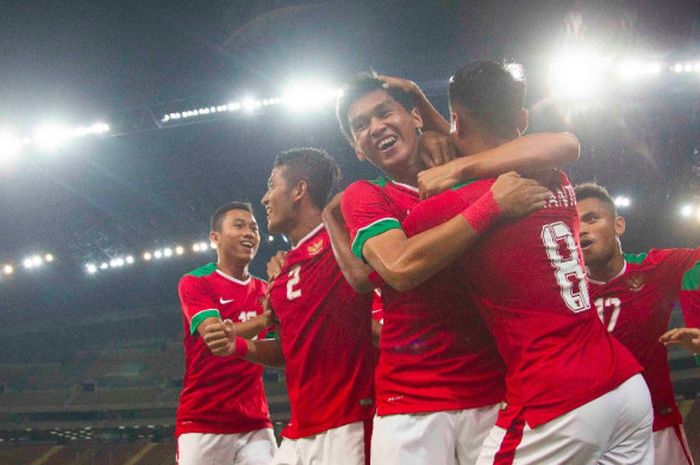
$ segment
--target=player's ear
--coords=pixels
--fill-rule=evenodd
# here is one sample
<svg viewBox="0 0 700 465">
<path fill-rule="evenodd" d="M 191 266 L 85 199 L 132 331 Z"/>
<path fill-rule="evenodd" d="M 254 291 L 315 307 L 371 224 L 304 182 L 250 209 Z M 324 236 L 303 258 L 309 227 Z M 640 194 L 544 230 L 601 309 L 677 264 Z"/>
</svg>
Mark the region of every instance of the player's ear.
<svg viewBox="0 0 700 465">
<path fill-rule="evenodd" d="M 451 132 L 456 138 L 460 140 L 464 138 L 467 132 L 467 125 L 466 119 L 464 115 L 457 111 L 453 111 L 451 114 Z"/>
<path fill-rule="evenodd" d="M 293 200 L 296 201 L 301 200 L 303 197 L 308 191 L 308 184 L 306 180 L 302 179 L 303 180 L 298 181 L 293 190 Z"/>
<path fill-rule="evenodd" d="M 411 120 L 412 118 L 413 122 L 417 129 L 422 129 L 424 124 L 422 116 L 420 112 L 417 108 L 413 108 L 410 112 Z"/>
<path fill-rule="evenodd" d="M 626 228 L 626 224 L 624 218 L 621 216 L 616 216 L 614 224 L 616 236 L 622 236 L 624 233 Z"/>
<path fill-rule="evenodd" d="M 209 238 L 211 243 L 218 245 L 220 236 L 220 233 L 216 231 L 210 231 Z"/>
<path fill-rule="evenodd" d="M 356 156 L 359 161 L 363 161 L 367 158 L 366 157 L 364 153 L 359 147 L 358 145 L 354 145 Z"/>
<path fill-rule="evenodd" d="M 529 117 L 529 113 L 527 109 L 523 108 L 522 108 L 519 115 L 518 128 L 517 128 L 520 134 L 524 133 L 526 131 L 528 127 Z"/>
</svg>

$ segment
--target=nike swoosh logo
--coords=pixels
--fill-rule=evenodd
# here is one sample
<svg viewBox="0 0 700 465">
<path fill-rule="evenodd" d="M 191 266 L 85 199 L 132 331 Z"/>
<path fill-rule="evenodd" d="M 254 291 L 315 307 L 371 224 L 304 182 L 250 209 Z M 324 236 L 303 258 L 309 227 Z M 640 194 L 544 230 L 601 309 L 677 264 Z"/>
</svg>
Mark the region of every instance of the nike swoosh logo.
<svg viewBox="0 0 700 465">
<path fill-rule="evenodd" d="M 222 298 L 220 298 L 220 303 L 225 305 L 226 304 L 233 302 L 235 299 L 226 300 Z"/>
</svg>

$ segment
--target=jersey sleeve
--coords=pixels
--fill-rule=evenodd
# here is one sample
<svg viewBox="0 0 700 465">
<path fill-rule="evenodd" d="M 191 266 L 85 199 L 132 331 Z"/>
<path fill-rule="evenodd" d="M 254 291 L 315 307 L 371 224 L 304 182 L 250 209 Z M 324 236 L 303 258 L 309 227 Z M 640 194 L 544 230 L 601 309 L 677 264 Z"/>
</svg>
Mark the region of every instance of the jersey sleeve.
<svg viewBox="0 0 700 465">
<path fill-rule="evenodd" d="M 194 276 L 187 275 L 181 279 L 178 288 L 183 313 L 190 327 L 190 334 L 195 335 L 198 327 L 201 322 L 210 317 L 221 318 L 220 313 L 212 296 L 209 288 L 205 281 Z"/>
<path fill-rule="evenodd" d="M 676 296 L 679 290 L 688 290 L 697 289 L 697 271 L 693 271 L 700 265 L 700 248 L 693 249 L 685 248 L 678 248 L 676 249 L 654 249 L 649 252 L 646 260 L 657 261 L 659 264 L 660 276 L 667 280 L 667 285 Z"/>
<path fill-rule="evenodd" d="M 488 180 L 464 183 L 421 202 L 411 211 L 402 224 L 406 235 L 410 237 L 433 228 L 446 222 L 460 213 L 476 201 L 482 194 L 488 190 L 491 184 Z"/>
<path fill-rule="evenodd" d="M 351 249 L 354 255 L 364 260 L 363 253 L 364 244 L 370 239 L 393 229 L 401 229 L 400 216 L 396 206 L 388 197 L 381 187 L 366 181 L 357 181 L 349 186 L 344 192 L 341 203 L 341 210 L 345 221 L 349 230 L 351 242 Z"/>
</svg>

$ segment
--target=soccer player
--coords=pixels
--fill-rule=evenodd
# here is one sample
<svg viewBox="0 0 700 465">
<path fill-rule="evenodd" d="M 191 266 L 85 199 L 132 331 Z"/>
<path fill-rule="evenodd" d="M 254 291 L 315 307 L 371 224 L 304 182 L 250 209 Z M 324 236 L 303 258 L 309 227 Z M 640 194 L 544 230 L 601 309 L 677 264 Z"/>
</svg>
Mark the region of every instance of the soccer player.
<svg viewBox="0 0 700 465">
<path fill-rule="evenodd" d="M 667 349 L 658 339 L 667 331 L 673 304 L 677 301 L 684 283 L 695 282 L 695 297 L 700 303 L 700 293 L 697 288 L 700 266 L 700 249 L 653 249 L 646 253 L 636 254 L 623 253 L 620 241 L 626 227 L 624 218 L 618 215 L 615 204 L 606 189 L 596 184 L 589 183 L 579 185 L 575 188 L 581 225 L 580 240 L 589 280 L 591 301 L 606 329 L 628 348 L 645 369 L 643 375 L 650 389 L 654 413 L 653 431 L 656 465 L 690 465 L 692 461 L 682 425 L 682 417 L 676 404 L 669 370 Z"/>
<path fill-rule="evenodd" d="M 430 234 L 408 240 L 401 229 L 401 221 L 420 200 L 416 186 L 418 169 L 415 162 L 419 132 L 424 122 L 413 95 L 392 86 L 386 88 L 383 81 L 372 75 L 360 75 L 345 90 L 338 102 L 338 118 L 344 133 L 353 146 L 360 160 L 368 160 L 388 176 L 375 182 L 359 181 L 350 185 L 342 196 L 342 214 L 351 232 L 353 253 L 369 263 L 386 285 L 381 285 L 384 315 L 376 380 L 377 417 L 374 424 L 372 443 L 372 462 L 380 464 L 473 464 L 483 438 L 494 421 L 503 393 L 503 365 L 489 337 L 475 312 L 455 270 L 447 270 L 434 277 L 436 272 L 445 267 L 477 237 L 465 219 L 458 215 L 435 235 Z M 549 190 L 510 174 L 494 188 L 501 202 L 516 211 L 530 211 Z M 513 156 L 519 149 L 512 146 L 503 150 L 503 158 L 526 162 L 551 152 L 551 145 L 531 151 L 521 159 Z M 578 146 L 574 138 L 565 136 L 562 144 L 556 136 L 545 137 L 571 149 L 565 155 L 577 156 Z M 474 166 L 485 170 L 489 160 L 495 163 L 502 159 L 496 156 Z"/>
<path fill-rule="evenodd" d="M 176 415 L 176 434 L 178 442 L 178 465 L 222 464 L 268 465 L 277 447 L 263 389 L 262 368 L 243 360 L 228 361 L 212 354 L 201 338 L 209 326 L 219 324 L 224 319 L 233 320 L 238 334 L 247 338 L 264 336 L 271 317 L 263 312 L 262 301 L 267 287 L 265 282 L 249 274 L 248 268 L 258 249 L 260 239 L 258 226 L 249 203 L 231 202 L 219 207 L 211 217 L 210 241 L 216 245 L 218 260 L 195 270 L 182 277 L 179 284 L 179 293 L 183 311 L 185 357 L 186 367 L 184 385 Z"/>
<path fill-rule="evenodd" d="M 459 259 L 463 277 L 485 323 L 492 335 L 507 368 L 505 401 L 479 455 L 478 465 L 495 464 L 653 464 L 651 433 L 652 412 L 648 389 L 639 373 L 642 369 L 627 350 L 605 331 L 591 307 L 578 241 L 578 218 L 573 188 L 564 174 L 556 171 L 546 207 L 518 220 L 499 221 L 487 231 L 501 208 L 489 197 L 493 179 L 476 181 L 426 200 L 413 209 L 403 224 L 406 234 L 413 235 L 439 224 L 467 208 L 478 209 L 480 213 L 469 217 L 473 229 L 484 232 L 478 244 Z M 450 80 L 449 92 L 452 126 L 458 151 L 465 154 L 491 149 L 519 137 L 519 126 L 525 117 L 523 107 L 524 84 L 514 78 L 503 66 L 493 62 L 473 62 L 457 72 Z"/>
<path fill-rule="evenodd" d="M 232 335 L 229 322 L 211 331 L 205 338 L 214 352 L 222 355 L 233 354 L 264 365 L 285 365 L 286 381 L 290 400 L 291 420 L 282 433 L 284 439 L 271 464 L 280 465 L 364 465 L 366 461 L 365 446 L 366 432 L 373 410 L 373 358 L 371 338 L 371 293 L 357 294 L 345 280 L 335 260 L 328 235 L 322 223 L 322 210 L 338 186 L 340 172 L 337 163 L 325 152 L 312 148 L 291 149 L 278 155 L 268 182 L 268 190 L 262 200 L 268 215 L 268 231 L 286 234 L 293 246 L 284 258 L 284 263 L 277 278 L 270 284 L 269 303 L 279 321 L 280 340 L 250 341 Z M 356 260 L 358 266 L 364 267 L 360 260 Z"/>
</svg>

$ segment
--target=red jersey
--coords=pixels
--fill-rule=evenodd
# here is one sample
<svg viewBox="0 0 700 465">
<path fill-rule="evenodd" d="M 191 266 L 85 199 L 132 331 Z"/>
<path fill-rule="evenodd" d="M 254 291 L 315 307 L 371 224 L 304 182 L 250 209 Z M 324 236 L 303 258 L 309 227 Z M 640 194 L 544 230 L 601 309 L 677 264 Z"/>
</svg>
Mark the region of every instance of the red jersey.
<svg viewBox="0 0 700 465">
<path fill-rule="evenodd" d="M 284 266 L 279 275 L 271 284 L 270 300 L 280 324 L 280 338 L 286 362 L 285 372 L 291 412 L 290 422 L 282 433 L 286 438 L 294 439 L 312 435 L 353 422 L 370 420 L 373 412 L 373 384 L 372 380 L 373 360 L 371 336 L 371 294 L 358 295 L 345 280 L 334 258 L 329 237 L 323 225 L 319 225 L 287 253 Z"/>
<path fill-rule="evenodd" d="M 376 288 L 373 290 L 372 309 L 372 319 L 383 325 L 383 304 L 381 294 L 381 288 Z"/>
<path fill-rule="evenodd" d="M 654 431 L 682 423 L 682 417 L 676 405 L 669 369 L 667 349 L 658 339 L 667 330 L 673 305 L 678 299 L 684 275 L 700 262 L 700 249 L 667 249 L 655 250 L 636 255 L 624 254 L 624 266 L 620 274 L 606 283 L 589 278 L 592 301 L 599 317 L 608 331 L 628 348 L 645 369 L 643 375 L 650 389 L 654 411 Z"/>
<path fill-rule="evenodd" d="M 383 415 L 441 411 L 481 407 L 500 402 L 504 394 L 503 378 L 504 367 L 491 338 L 470 301 L 456 269 L 447 269 L 411 291 L 398 292 L 385 284 L 382 288 L 382 297 L 384 322 L 380 342 L 380 355 L 377 367 L 375 384 L 378 414 Z M 351 184 L 344 193 L 341 206 L 344 218 L 350 230 L 353 254 L 361 258 L 365 241 L 389 230 L 402 228 L 401 223 L 419 200 L 417 189 L 382 178 L 376 182 L 360 181 Z"/>
<path fill-rule="evenodd" d="M 688 270 L 683 277 L 680 295 L 680 300 L 681 308 L 683 312 L 686 326 L 689 327 L 700 328 L 700 263 L 696 263 L 694 267 Z"/>
<path fill-rule="evenodd" d="M 237 322 L 242 322 L 262 313 L 262 300 L 266 291 L 266 282 L 252 276 L 244 281 L 238 280 L 217 269 L 214 262 L 193 271 L 181 278 L 178 289 L 182 306 L 184 335 L 185 373 L 182 390 L 176 415 L 176 436 L 189 432 L 223 434 L 239 433 L 272 427 L 269 417 L 268 407 L 263 388 L 262 367 L 235 357 L 220 357 L 212 354 L 197 332 L 197 328 L 202 321 L 212 316 Z M 258 336 L 264 337 L 265 331 Z"/>
<path fill-rule="evenodd" d="M 591 306 L 578 238 L 579 224 L 574 191 L 567 177 L 562 173 L 559 187 L 552 193 L 547 207 L 517 221 L 504 221 L 493 227 L 470 248 L 460 261 L 465 280 L 506 364 L 506 407 L 499 414 L 498 425 L 508 429 L 510 420 L 521 414 L 530 427 L 534 428 L 578 407 L 610 391 L 642 369 L 623 346 L 606 332 Z M 495 180 L 480 180 L 455 190 L 447 191 L 422 203 L 414 209 L 404 225 L 406 232 L 414 234 L 454 217 L 488 191 Z"/>
</svg>

